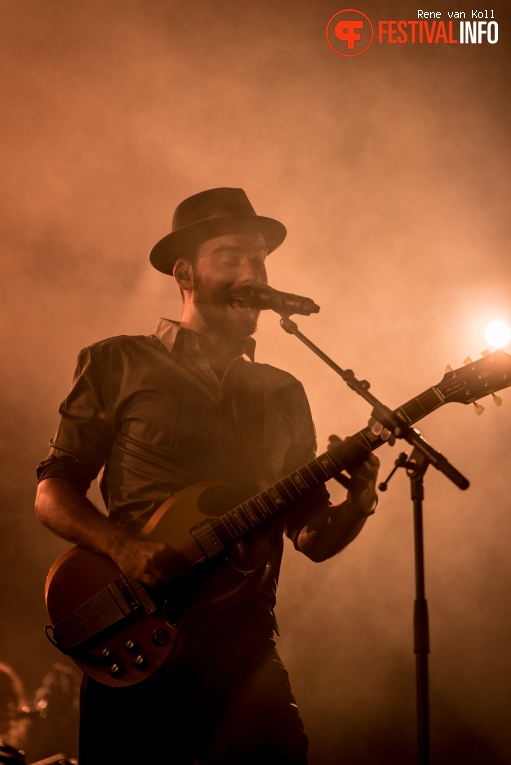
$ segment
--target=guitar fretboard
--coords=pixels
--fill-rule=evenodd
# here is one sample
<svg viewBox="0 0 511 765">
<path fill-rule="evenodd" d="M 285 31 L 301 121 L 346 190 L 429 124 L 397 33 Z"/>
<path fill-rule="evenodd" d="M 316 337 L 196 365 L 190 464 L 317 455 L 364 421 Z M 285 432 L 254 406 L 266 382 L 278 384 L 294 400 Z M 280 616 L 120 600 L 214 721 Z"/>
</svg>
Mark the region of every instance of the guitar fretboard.
<svg viewBox="0 0 511 765">
<path fill-rule="evenodd" d="M 386 442 L 367 427 L 354 436 L 354 447 L 348 448 L 343 444 L 333 450 L 322 454 L 257 495 L 249 499 L 221 516 L 210 521 L 213 530 L 227 547 L 242 538 L 251 531 L 263 526 L 338 473 L 343 470 L 347 470 L 362 458 L 367 449 L 373 451 Z M 409 426 L 443 405 L 444 399 L 433 387 L 393 411 L 395 415 Z"/>
</svg>

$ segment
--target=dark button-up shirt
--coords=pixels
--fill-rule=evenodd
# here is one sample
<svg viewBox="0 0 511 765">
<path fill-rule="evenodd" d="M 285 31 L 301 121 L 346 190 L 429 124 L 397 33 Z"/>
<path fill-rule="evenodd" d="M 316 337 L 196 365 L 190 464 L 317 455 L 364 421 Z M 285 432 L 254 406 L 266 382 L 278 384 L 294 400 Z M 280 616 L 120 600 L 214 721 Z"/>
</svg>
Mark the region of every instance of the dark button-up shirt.
<svg viewBox="0 0 511 765">
<path fill-rule="evenodd" d="M 176 492 L 199 482 L 214 480 L 226 482 L 233 487 L 232 499 L 236 503 L 251 497 L 314 458 L 315 434 L 309 407 L 302 384 L 285 371 L 253 361 L 254 341 L 249 339 L 243 355 L 233 360 L 220 381 L 200 347 L 198 334 L 162 318 L 151 336 L 116 336 L 86 348 L 80 352 L 72 390 L 60 407 L 61 422 L 51 444 L 50 456 L 37 467 L 40 480 L 50 476 L 67 478 L 85 491 L 100 472 L 100 486 L 108 515 L 117 522 L 138 531 L 161 504 Z M 272 607 L 283 548 L 282 531 L 294 539 L 314 509 L 328 502 L 328 493 L 323 486 L 273 524 L 268 532 L 272 572 L 265 587 Z"/>
</svg>

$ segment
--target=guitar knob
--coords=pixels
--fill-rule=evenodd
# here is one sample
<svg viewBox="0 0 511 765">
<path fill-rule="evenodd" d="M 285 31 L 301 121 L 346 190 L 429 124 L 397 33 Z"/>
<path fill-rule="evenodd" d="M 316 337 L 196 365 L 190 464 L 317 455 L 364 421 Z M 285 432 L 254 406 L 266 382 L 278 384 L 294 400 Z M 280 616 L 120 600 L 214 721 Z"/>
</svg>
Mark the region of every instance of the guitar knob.
<svg viewBox="0 0 511 765">
<path fill-rule="evenodd" d="M 492 393 L 492 397 L 496 406 L 501 406 L 502 402 L 502 398 L 494 393 Z"/>
<path fill-rule="evenodd" d="M 491 351 L 488 349 L 484 349 L 481 353 L 482 356 L 485 357 L 489 355 L 491 355 Z"/>
<path fill-rule="evenodd" d="M 114 663 L 109 667 L 109 672 L 112 677 L 119 677 L 123 675 L 124 673 L 124 668 L 120 665 L 116 663 Z"/>
<path fill-rule="evenodd" d="M 151 638 L 154 645 L 161 647 L 167 644 L 170 638 L 169 632 L 164 629 L 159 629 L 154 631 Z"/>
<path fill-rule="evenodd" d="M 100 655 L 101 660 L 105 662 L 111 661 L 113 660 L 115 655 L 113 651 L 110 648 L 106 647 L 101 650 Z"/>
<path fill-rule="evenodd" d="M 146 669 L 148 665 L 148 661 L 146 657 L 140 654 L 139 653 L 134 660 L 134 664 L 137 669 L 141 670 Z"/>
<path fill-rule="evenodd" d="M 481 415 L 485 410 L 485 408 L 481 405 L 475 402 L 474 403 L 474 407 L 477 415 Z"/>
<path fill-rule="evenodd" d="M 464 360 L 463 364 L 466 365 L 468 365 L 473 363 L 473 360 L 469 357 L 468 357 Z"/>
<path fill-rule="evenodd" d="M 127 653 L 131 654 L 135 654 L 137 653 L 139 649 L 139 645 L 136 641 L 132 639 L 129 639 L 125 641 L 124 647 Z"/>
<path fill-rule="evenodd" d="M 449 364 L 445 367 L 445 372 L 448 373 L 454 371 L 453 367 Z"/>
</svg>

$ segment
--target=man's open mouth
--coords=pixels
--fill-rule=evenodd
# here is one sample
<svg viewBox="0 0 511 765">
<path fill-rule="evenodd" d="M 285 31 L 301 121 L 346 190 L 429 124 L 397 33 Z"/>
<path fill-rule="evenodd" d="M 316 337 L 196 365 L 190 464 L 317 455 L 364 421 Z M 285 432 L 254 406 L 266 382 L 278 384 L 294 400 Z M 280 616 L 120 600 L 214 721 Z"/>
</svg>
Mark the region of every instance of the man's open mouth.
<svg viewBox="0 0 511 765">
<path fill-rule="evenodd" d="M 240 297 L 234 296 L 228 299 L 228 304 L 233 308 L 238 311 L 251 310 L 252 308 L 251 304 L 246 300 Z"/>
</svg>

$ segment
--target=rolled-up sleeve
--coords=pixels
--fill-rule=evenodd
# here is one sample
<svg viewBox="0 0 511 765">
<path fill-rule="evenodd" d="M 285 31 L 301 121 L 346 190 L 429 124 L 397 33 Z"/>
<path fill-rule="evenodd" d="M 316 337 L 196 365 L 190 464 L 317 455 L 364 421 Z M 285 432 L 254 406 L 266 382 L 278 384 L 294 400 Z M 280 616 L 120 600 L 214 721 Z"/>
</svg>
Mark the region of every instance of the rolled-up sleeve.
<svg viewBox="0 0 511 765">
<path fill-rule="evenodd" d="M 113 434 L 113 408 L 108 391 L 108 370 L 103 367 L 93 348 L 85 348 L 79 355 L 71 391 L 59 408 L 60 422 L 57 432 L 50 442 L 50 454 L 37 466 L 37 474 L 39 482 L 49 477 L 56 477 L 68 479 L 83 492 L 87 491 L 92 480 L 96 477 L 103 466 L 111 445 Z"/>
</svg>

